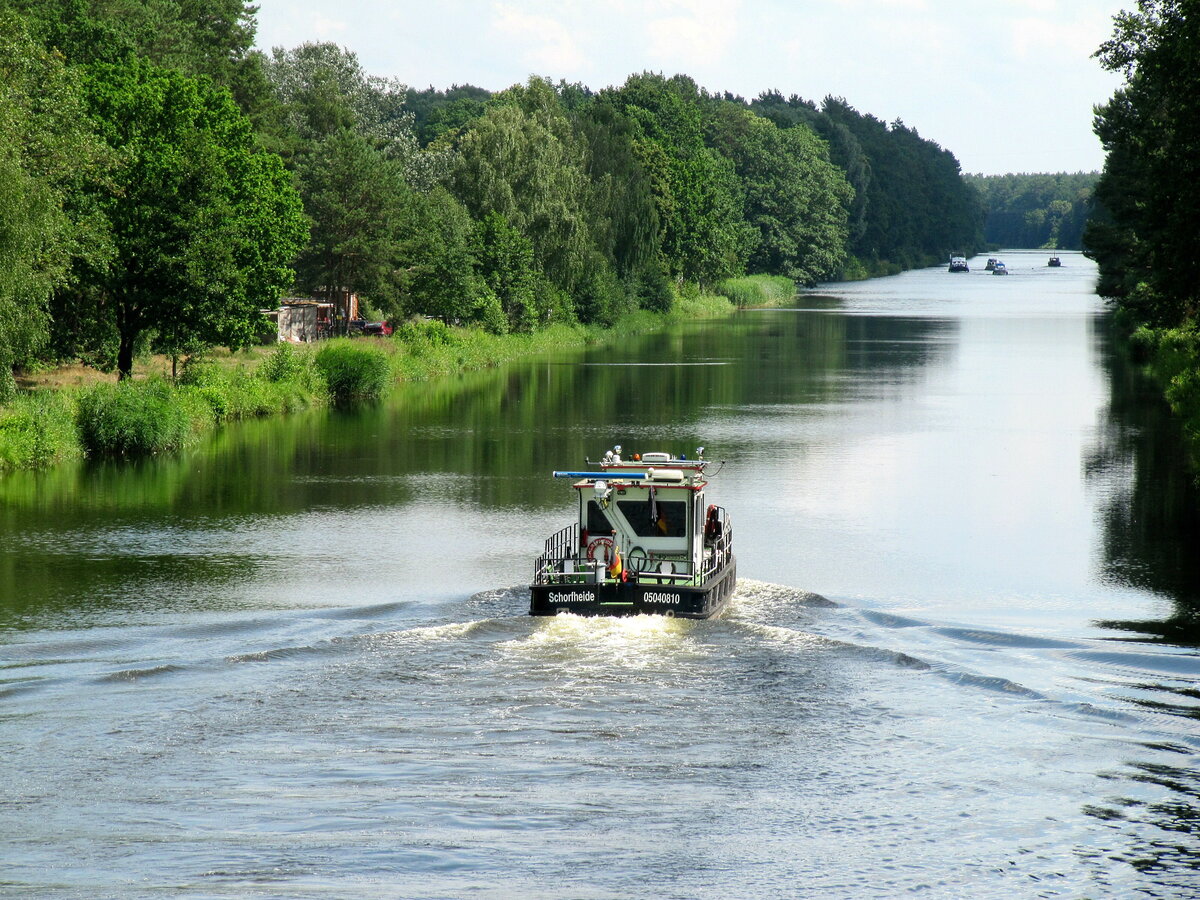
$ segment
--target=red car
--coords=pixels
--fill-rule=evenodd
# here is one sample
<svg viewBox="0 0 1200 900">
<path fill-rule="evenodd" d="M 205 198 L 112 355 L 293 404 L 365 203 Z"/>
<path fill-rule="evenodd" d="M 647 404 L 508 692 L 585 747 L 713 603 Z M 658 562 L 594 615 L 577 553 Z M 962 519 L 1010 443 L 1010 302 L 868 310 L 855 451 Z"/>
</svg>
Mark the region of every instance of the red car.
<svg viewBox="0 0 1200 900">
<path fill-rule="evenodd" d="M 368 322 L 363 325 L 362 333 L 366 335 L 385 336 L 390 336 L 393 332 L 393 328 L 386 322 Z"/>
</svg>

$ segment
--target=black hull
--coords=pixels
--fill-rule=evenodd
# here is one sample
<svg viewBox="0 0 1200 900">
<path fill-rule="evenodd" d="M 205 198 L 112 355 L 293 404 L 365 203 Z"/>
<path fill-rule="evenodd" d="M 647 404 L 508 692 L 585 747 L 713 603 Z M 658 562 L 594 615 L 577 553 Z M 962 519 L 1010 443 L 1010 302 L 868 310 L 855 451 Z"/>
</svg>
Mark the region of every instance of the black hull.
<svg viewBox="0 0 1200 900">
<path fill-rule="evenodd" d="M 536 584 L 531 586 L 531 615 L 546 616 L 568 613 L 584 616 L 624 616 L 652 614 L 699 619 L 709 618 L 719 613 L 727 603 L 736 585 L 736 560 L 732 558 L 702 586 L 678 585 L 665 580 L 661 583 L 639 582 L 617 582 L 601 584 Z"/>
</svg>

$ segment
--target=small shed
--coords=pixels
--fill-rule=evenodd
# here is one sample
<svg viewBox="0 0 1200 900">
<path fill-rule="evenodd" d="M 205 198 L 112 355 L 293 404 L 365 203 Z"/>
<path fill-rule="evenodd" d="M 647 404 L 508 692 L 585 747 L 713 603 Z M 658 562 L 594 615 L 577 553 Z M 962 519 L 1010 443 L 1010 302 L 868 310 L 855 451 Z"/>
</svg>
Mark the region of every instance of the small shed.
<svg viewBox="0 0 1200 900">
<path fill-rule="evenodd" d="M 333 304 L 309 300 L 295 299 L 286 299 L 281 303 L 276 316 L 278 328 L 278 342 L 307 343 L 329 337 L 332 332 Z"/>
</svg>

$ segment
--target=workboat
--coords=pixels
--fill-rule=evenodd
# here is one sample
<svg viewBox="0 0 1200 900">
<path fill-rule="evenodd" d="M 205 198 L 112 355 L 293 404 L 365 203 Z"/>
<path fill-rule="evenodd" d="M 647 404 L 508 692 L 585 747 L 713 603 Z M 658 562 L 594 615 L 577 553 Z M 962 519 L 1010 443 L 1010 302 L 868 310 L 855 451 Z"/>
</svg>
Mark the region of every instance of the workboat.
<svg viewBox="0 0 1200 900">
<path fill-rule="evenodd" d="M 969 272 L 969 267 L 967 259 L 962 256 L 952 256 L 950 260 L 948 271 L 952 273 Z"/>
<path fill-rule="evenodd" d="M 1050 257 L 1047 265 L 1050 267 L 1061 267 L 1062 263 L 1059 256 L 1055 255 Z"/>
<path fill-rule="evenodd" d="M 720 612 L 736 588 L 736 571 L 730 517 L 722 507 L 708 503 L 705 448 L 698 448 L 694 458 L 662 452 L 635 453 L 625 460 L 620 444 L 607 452 L 598 463 L 586 462 L 592 471 L 555 471 L 552 477 L 572 480 L 578 503 L 577 521 L 556 532 L 546 542 L 543 554 L 536 561 L 531 593 L 531 615 L 574 614 L 588 616 L 621 616 L 648 614 L 706 619 Z"/>
</svg>

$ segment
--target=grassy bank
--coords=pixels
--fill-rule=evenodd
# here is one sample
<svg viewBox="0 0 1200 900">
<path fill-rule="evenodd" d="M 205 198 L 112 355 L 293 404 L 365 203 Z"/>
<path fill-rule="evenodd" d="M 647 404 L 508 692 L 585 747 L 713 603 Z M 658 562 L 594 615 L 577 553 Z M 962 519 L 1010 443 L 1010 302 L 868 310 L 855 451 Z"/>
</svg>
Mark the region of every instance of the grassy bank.
<svg viewBox="0 0 1200 900">
<path fill-rule="evenodd" d="M 447 377 L 547 352 L 599 344 L 657 330 L 680 320 L 726 316 L 742 306 L 775 305 L 792 300 L 796 286 L 786 279 L 755 276 L 724 283 L 719 294 L 685 291 L 669 314 L 634 312 L 611 327 L 560 324 L 532 334 L 495 335 L 475 329 L 451 327 L 439 321 L 417 320 L 401 324 L 391 338 L 336 339 L 316 345 L 295 346 L 284 344 L 235 354 L 219 353 L 189 360 L 172 380 L 169 365 L 160 358 L 144 363 L 134 380 L 116 384 L 112 376 L 76 367 L 39 375 L 34 385 L 0 408 L 0 471 L 39 468 L 78 458 L 133 458 L 179 450 L 223 423 L 291 412 L 308 407 L 380 399 L 396 385 Z"/>
</svg>

